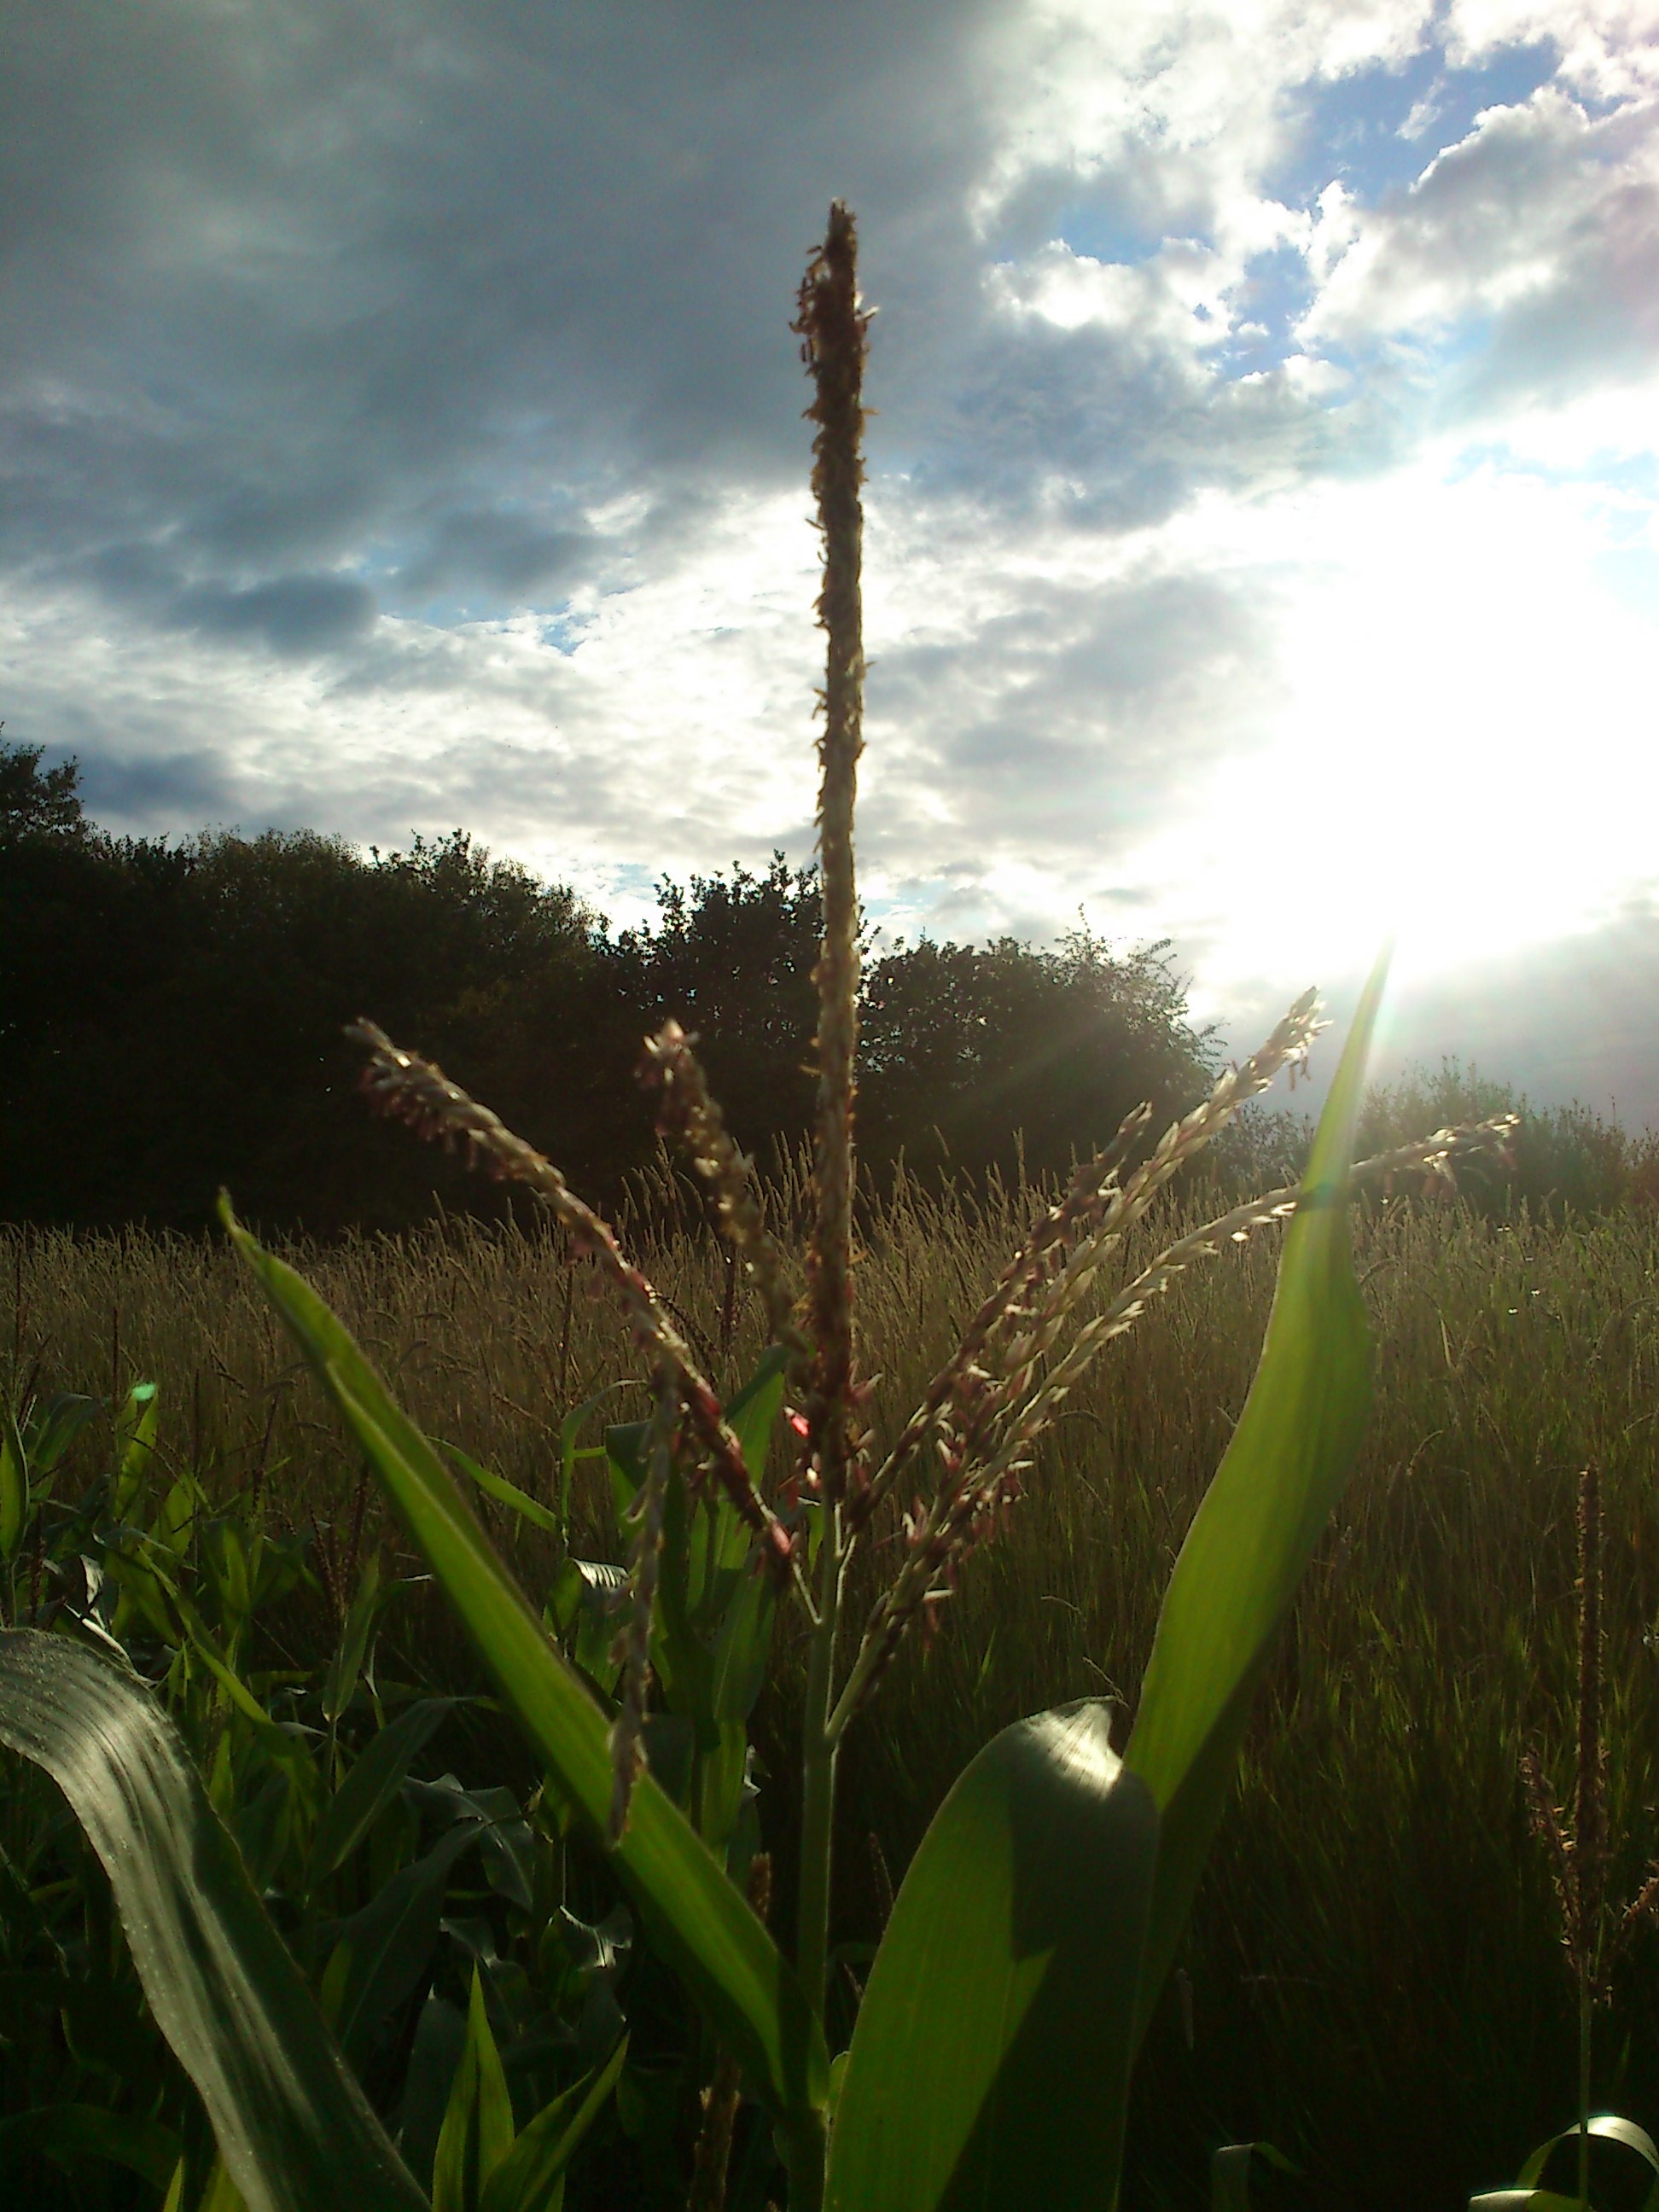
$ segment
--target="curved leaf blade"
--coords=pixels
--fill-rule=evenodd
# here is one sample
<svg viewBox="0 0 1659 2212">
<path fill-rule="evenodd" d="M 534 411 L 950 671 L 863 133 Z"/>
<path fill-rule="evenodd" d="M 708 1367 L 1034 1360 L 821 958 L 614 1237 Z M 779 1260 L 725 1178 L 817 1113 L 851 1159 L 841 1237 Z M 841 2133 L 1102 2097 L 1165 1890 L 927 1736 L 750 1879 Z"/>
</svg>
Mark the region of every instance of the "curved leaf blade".
<svg viewBox="0 0 1659 2212">
<path fill-rule="evenodd" d="M 311 1879 L 313 1884 L 331 1875 L 356 1849 L 397 1793 L 412 1762 L 453 1708 L 455 1701 L 446 1697 L 417 1701 L 374 1736 L 331 1801 L 317 1827 L 312 1857 Z"/>
<path fill-rule="evenodd" d="M 623 2035 L 601 2072 L 586 2076 L 544 2107 L 525 2128 L 484 2188 L 481 2212 L 545 2212 L 557 2203 L 559 2184 L 571 2158 L 614 2091 L 628 2055 L 629 2039 Z"/>
<path fill-rule="evenodd" d="M 159 2192 L 167 2190 L 181 2154 L 177 2136 L 161 2123 L 137 2114 L 119 2114 L 84 2104 L 68 2103 L 45 2106 L 0 2118 L 0 2170 L 28 2154 L 42 2155 L 66 2164 L 92 2157 L 125 2166 L 140 2176 Z"/>
<path fill-rule="evenodd" d="M 1120 2159 L 1145 1936 L 1154 1877 L 1158 1819 L 1149 1790 L 1109 1749 L 1109 1707 L 1094 1703 L 1038 1716 L 1004 1730 L 963 1771 L 928 1831 L 905 1878 L 872 1971 L 847 2061 L 832 2133 L 826 2207 L 837 2212 L 964 2212 L 969 2207 L 1108 2205 Z"/>
<path fill-rule="evenodd" d="M 495 1553 L 434 1447 L 392 1401 L 343 1327 L 299 1274 L 268 1253 L 236 1222 L 227 1204 L 221 1211 L 234 1240 L 337 1405 L 540 1755 L 593 1828 L 602 1835 L 608 1821 L 611 1780 L 607 1721 L 548 1638 L 542 1624 Z M 820 2109 L 827 2094 L 829 2054 L 800 1984 L 759 1919 L 678 1808 L 647 1773 L 635 1785 L 627 1832 L 612 1856 L 660 1952 L 702 1999 L 732 2051 L 785 2113 Z"/>
<path fill-rule="evenodd" d="M 1351 1257 L 1344 1189 L 1370 1039 L 1386 975 L 1386 954 L 1368 981 L 1316 1136 L 1301 1205 L 1288 1228 L 1261 1359 L 1234 1437 L 1188 1530 L 1165 1595 L 1125 1762 L 1149 1784 L 1160 1811 L 1160 1849 L 1142 2005 L 1143 2025 L 1170 1965 L 1232 1780 L 1251 1698 L 1277 1630 L 1356 1456 L 1370 1407 L 1370 1340 Z"/>
<path fill-rule="evenodd" d="M 514 2135 L 511 2100 L 501 2058 L 489 2021 L 479 1972 L 474 1966 L 465 2041 L 440 2133 L 434 2171 L 432 2212 L 480 2212 L 487 2184 L 512 2147 Z"/>
<path fill-rule="evenodd" d="M 0 1742 L 46 1769 L 64 1794 L 109 1876 L 132 1957 L 156 2021 L 203 2098 L 228 2172 L 252 2212 L 287 2212 L 298 2203 L 315 2212 L 425 2212 L 426 2203 L 344 2063 L 302 1978 L 253 1892 L 234 1845 L 210 1803 L 175 1728 L 141 1685 L 70 1639 L 17 1629 L 0 1633 Z"/>
</svg>

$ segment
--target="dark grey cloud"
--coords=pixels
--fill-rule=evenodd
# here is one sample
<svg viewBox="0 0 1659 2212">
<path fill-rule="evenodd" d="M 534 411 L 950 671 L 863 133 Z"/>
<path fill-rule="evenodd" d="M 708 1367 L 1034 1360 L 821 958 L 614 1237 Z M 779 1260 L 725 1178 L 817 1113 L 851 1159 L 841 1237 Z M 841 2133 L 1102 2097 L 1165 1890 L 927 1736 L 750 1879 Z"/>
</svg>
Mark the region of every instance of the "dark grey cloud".
<svg viewBox="0 0 1659 2212">
<path fill-rule="evenodd" d="M 283 577 L 240 590 L 200 585 L 179 595 L 172 610 L 173 620 L 203 635 L 233 639 L 258 638 L 282 655 L 313 655 L 335 650 L 362 634 L 373 622 L 377 607 L 373 592 L 356 580 L 331 575 L 303 574 Z"/>
<path fill-rule="evenodd" d="M 1262 467 L 1313 468 L 1351 441 L 1282 382 L 1230 392 L 1159 328 L 1070 331 L 1006 316 L 982 283 L 988 256 L 1029 250 L 1067 223 L 1092 250 L 1135 257 L 1214 217 L 1201 166 L 1133 135 L 1080 181 L 1082 150 L 1030 160 L 985 240 L 974 231 L 973 197 L 1006 128 L 1019 0 L 843 0 L 841 5 L 522 6 L 502 0 L 417 0 L 390 11 L 359 0 L 305 0 L 227 13 L 191 0 L 113 11 L 91 0 L 34 9 L 8 0 L 0 91 L 2 559 L 34 569 L 145 541 L 161 548 L 183 586 L 245 589 L 353 563 L 397 580 L 388 603 L 450 611 L 566 591 L 612 554 L 586 512 L 628 493 L 634 542 L 672 532 L 711 490 L 794 480 L 801 464 L 800 389 L 787 319 L 789 293 L 832 193 L 851 197 L 865 221 L 867 290 L 884 308 L 872 458 L 951 496 L 965 489 L 1018 511 L 1044 481 L 1065 482 L 1073 526 L 1117 531 L 1168 515 L 1201 483 L 1240 482 Z"/>
<path fill-rule="evenodd" d="M 225 13 L 180 0 L 124 11 L 67 0 L 51 10 L 9 8 L 0 120 L 10 550 L 28 559 L 147 530 L 195 580 L 228 565 L 246 583 L 384 548 L 418 586 L 524 592 L 569 568 L 580 537 L 491 515 L 503 502 L 732 476 L 749 480 L 799 467 L 799 397 L 786 316 L 790 289 L 833 192 L 854 194 L 868 219 L 872 289 L 902 301 L 969 267 L 963 196 L 991 125 L 975 81 L 977 25 L 993 9 L 876 4 L 766 9 L 416 4 L 393 11 L 333 0 Z"/>
<path fill-rule="evenodd" d="M 868 686 L 872 741 L 905 747 L 903 794 L 879 798 L 866 813 L 869 850 L 890 864 L 939 833 L 926 825 L 941 815 L 974 827 L 981 878 L 1008 860 L 1109 868 L 1117 855 L 1194 795 L 1213 757 L 1224 711 L 1228 746 L 1236 752 L 1261 733 L 1276 691 L 1270 641 L 1271 605 L 1260 591 L 1249 596 L 1210 575 L 1150 573 L 1093 588 L 1045 582 L 1030 586 L 1017 604 L 977 620 L 969 651 L 954 641 L 905 644 L 875 659 Z"/>
<path fill-rule="evenodd" d="M 165 832 L 182 819 L 200 823 L 227 823 L 237 817 L 237 791 L 222 757 L 204 750 L 130 759 L 88 749 L 79 755 L 82 794 L 88 812 L 97 820 L 131 833 Z"/>
</svg>

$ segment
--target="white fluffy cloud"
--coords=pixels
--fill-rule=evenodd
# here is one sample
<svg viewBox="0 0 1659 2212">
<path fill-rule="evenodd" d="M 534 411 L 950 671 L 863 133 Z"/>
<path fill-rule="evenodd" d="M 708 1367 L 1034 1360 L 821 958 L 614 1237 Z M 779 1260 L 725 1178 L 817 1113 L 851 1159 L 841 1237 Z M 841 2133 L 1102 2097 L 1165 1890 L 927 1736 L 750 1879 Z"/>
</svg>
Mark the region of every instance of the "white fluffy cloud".
<svg viewBox="0 0 1659 2212">
<path fill-rule="evenodd" d="M 1153 0 L 978 0 L 978 5 L 581 6 L 532 15 L 502 4 L 162 0 L 140 12 L 0 0 L 13 64 L 0 88 L 0 191 L 11 218 L 0 331 L 0 546 L 7 735 L 82 756 L 94 807 L 122 828 L 303 821 L 382 842 L 459 822 L 631 915 L 657 874 L 811 849 L 813 556 L 789 295 L 833 192 L 858 207 L 878 319 L 872 379 L 866 885 L 889 927 L 1048 932 L 1085 907 L 1097 927 L 1176 937 L 1217 1009 L 1346 959 L 1395 895 L 1426 974 L 1512 936 L 1581 930 L 1637 891 L 1659 568 L 1652 524 L 1659 372 L 1659 15 L 1592 0 L 1261 0 L 1223 10 Z"/>
</svg>

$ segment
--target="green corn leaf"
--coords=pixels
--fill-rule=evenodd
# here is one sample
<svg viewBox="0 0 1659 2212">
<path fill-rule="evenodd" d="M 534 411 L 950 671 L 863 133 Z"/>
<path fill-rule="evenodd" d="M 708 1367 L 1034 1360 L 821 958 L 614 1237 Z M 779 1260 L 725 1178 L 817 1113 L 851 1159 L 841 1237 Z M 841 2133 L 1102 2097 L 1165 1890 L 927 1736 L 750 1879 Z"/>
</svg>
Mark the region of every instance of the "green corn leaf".
<svg viewBox="0 0 1659 2212">
<path fill-rule="evenodd" d="M 9 1565 L 15 1556 L 27 1519 L 30 1500 L 28 1459 L 13 1410 L 7 1407 L 0 1430 L 0 1564 Z"/>
<path fill-rule="evenodd" d="M 63 2164 L 92 2157 L 135 2171 L 157 2191 L 166 2191 L 180 2155 L 178 2138 L 161 2123 L 134 2114 L 118 2114 L 87 2105 L 62 2103 L 0 2118 L 0 2174 L 13 2162 L 30 2154 L 44 2155 Z"/>
<path fill-rule="evenodd" d="M 560 1471 L 559 1489 L 562 1536 L 568 1538 L 576 1461 L 580 1458 L 605 1457 L 604 1445 L 580 1447 L 578 1441 L 583 1426 L 607 1398 L 631 1386 L 625 1381 L 605 1384 L 599 1391 L 568 1412 L 560 1424 L 557 1440 Z"/>
<path fill-rule="evenodd" d="M 79 1394 L 63 1394 L 53 1398 L 41 1413 L 30 1423 L 26 1438 L 31 1468 L 37 1477 L 51 1472 L 81 1429 L 98 1413 L 98 1401 Z"/>
<path fill-rule="evenodd" d="M 627 2057 L 629 2043 L 624 2036 L 601 2072 L 586 2077 L 551 2102 L 527 2124 L 485 2186 L 480 2212 L 557 2212 L 562 2199 L 562 2177 L 572 2156 L 612 2094 Z"/>
<path fill-rule="evenodd" d="M 348 1423 L 538 1752 L 594 1830 L 603 1832 L 609 1813 L 611 1773 L 605 1716 L 560 1656 L 486 1538 L 434 1448 L 392 1401 L 342 1325 L 297 1273 L 265 1253 L 224 1206 L 226 1226 Z M 628 1832 L 613 1856 L 659 1949 L 705 2003 L 727 2044 L 771 2100 L 787 2112 L 820 2108 L 827 2088 L 828 2052 L 803 1990 L 765 1929 L 683 1815 L 647 1775 L 635 1787 Z"/>
<path fill-rule="evenodd" d="M 112 1516 L 118 1522 L 127 1518 L 141 1491 L 154 1449 L 159 1417 L 158 1389 L 153 1382 L 133 1384 L 114 1421 L 116 1476 L 111 1504 Z"/>
<path fill-rule="evenodd" d="M 1581 2129 L 1576 2124 L 1547 2139 L 1533 2151 L 1522 2166 L 1514 2188 L 1483 2194 L 1469 2200 L 1472 2212 L 1520 2212 L 1523 2207 L 1536 2208 L 1536 2212 L 1554 2212 L 1558 2206 L 1571 2205 L 1581 2212 L 1577 2199 L 1542 2185 L 1552 2159 L 1557 2158 L 1558 2172 L 1571 2164 L 1579 2142 Z M 1586 2131 L 1595 2140 L 1616 2143 L 1632 2152 L 1647 2165 L 1651 2177 L 1644 2202 L 1644 2212 L 1659 2212 L 1659 2148 L 1647 2132 L 1635 2123 L 1615 2114 L 1591 2116 Z"/>
<path fill-rule="evenodd" d="M 433 2212 L 482 2212 L 486 2185 L 511 2149 L 514 2133 L 511 2101 L 501 2063 L 488 2020 L 479 1972 L 474 1966 L 465 2040 L 439 2136 L 433 2179 Z"/>
<path fill-rule="evenodd" d="M 627 1585 L 627 1569 L 615 1564 L 566 1559 L 555 1579 L 548 1612 L 549 1620 L 569 1650 L 578 1670 L 607 1696 L 614 1690 L 622 1666 L 611 1656 L 617 1630 L 611 1608 Z"/>
<path fill-rule="evenodd" d="M 426 2204 L 345 2065 L 301 1978 L 252 1890 L 234 1846 L 209 1802 L 177 1730 L 142 1685 L 70 1640 L 22 1629 L 0 1633 L 0 1741 L 45 1769 L 64 1792 L 108 1875 L 132 1957 L 155 2021 L 202 2097 L 228 2172 L 253 2212 L 422 2212 Z"/>
<path fill-rule="evenodd" d="M 1469 2199 L 1469 2212 L 1589 2212 L 1578 2197 L 1541 2188 L 1527 2189 L 1516 2187 L 1480 2194 Z"/>
<path fill-rule="evenodd" d="M 366 1658 L 369 1640 L 381 1606 L 379 1557 L 372 1553 L 363 1570 L 325 1680 L 321 1703 L 325 1719 L 336 1723 L 351 1702 Z"/>
<path fill-rule="evenodd" d="M 1253 2166 L 1259 2159 L 1286 2175 L 1298 2176 L 1301 2170 L 1270 2142 L 1259 2141 L 1229 2144 L 1214 2150 L 1211 2160 L 1211 2212 L 1250 2212 L 1249 2181 Z"/>
<path fill-rule="evenodd" d="M 313 1885 L 334 1873 L 359 1845 L 397 1793 L 412 1762 L 453 1707 L 453 1699 L 441 1698 L 417 1701 L 374 1737 L 334 1796 L 318 1826 L 313 1852 L 311 1879 Z"/>
<path fill-rule="evenodd" d="M 1593 2139 L 1616 2142 L 1632 2151 L 1645 2162 L 1655 2179 L 1655 2185 L 1659 2185 L 1659 2149 L 1650 2135 L 1638 2124 L 1616 2114 L 1591 2116 L 1585 2131 Z M 1581 2131 L 1577 2124 L 1553 2136 L 1534 2149 L 1524 2164 L 1516 2180 L 1522 2188 L 1532 2188 L 1540 2184 L 1553 2154 L 1578 2142 Z"/>
<path fill-rule="evenodd" d="M 826 2204 L 831 2212 L 966 2212 L 971 2208 L 1109 2206 L 1113 2200 L 1135 2036 L 1138 1990 L 1158 1843 L 1158 1816 L 1148 1789 L 1109 1749 L 1108 1705 L 1091 1703 L 1041 1715 L 1006 1729 L 972 1761 L 945 1800 L 910 1865 L 873 1964 L 848 2054 L 832 2135 Z"/>
<path fill-rule="evenodd" d="M 477 1824 L 466 1823 L 447 1832 L 422 1858 L 392 1875 L 366 1907 L 334 1929 L 348 1958 L 335 2021 L 340 2043 L 348 2057 L 360 2068 L 368 2063 L 381 2023 L 419 1987 L 437 1942 L 449 1875 L 456 1860 L 479 1838 Z"/>
<path fill-rule="evenodd" d="M 1231 1790 L 1250 1701 L 1275 1633 L 1356 1456 L 1370 1406 L 1370 1338 L 1351 1257 L 1344 1189 L 1369 1047 L 1386 973 L 1386 955 L 1367 983 L 1316 1133 L 1304 1186 L 1309 1194 L 1288 1228 L 1261 1361 L 1232 1440 L 1190 1527 L 1167 1589 L 1125 1762 L 1149 1784 L 1161 1815 L 1158 1878 L 1148 1946 L 1141 2019 L 1149 2016 L 1185 1923 L 1202 1863 Z"/>
<path fill-rule="evenodd" d="M 563 1523 L 559 1515 L 545 1507 L 517 1486 L 489 1471 L 456 1446 L 447 1444 L 442 1447 L 451 1459 L 459 1465 L 479 1490 L 506 1505 L 532 1525 L 556 1536 L 563 1537 Z"/>
</svg>

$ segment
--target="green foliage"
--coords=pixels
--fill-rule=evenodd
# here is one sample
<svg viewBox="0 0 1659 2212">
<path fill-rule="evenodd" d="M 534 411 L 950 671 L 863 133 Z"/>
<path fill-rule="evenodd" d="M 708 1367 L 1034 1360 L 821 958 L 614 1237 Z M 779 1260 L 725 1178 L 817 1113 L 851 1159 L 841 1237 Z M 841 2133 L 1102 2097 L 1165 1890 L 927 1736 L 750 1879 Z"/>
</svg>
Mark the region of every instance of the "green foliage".
<svg viewBox="0 0 1659 2212">
<path fill-rule="evenodd" d="M 1255 1691 L 1277 1631 L 1355 1459 L 1370 1404 L 1370 1336 L 1352 1264 L 1344 1188 L 1370 1043 L 1387 970 L 1381 963 L 1367 987 L 1316 1137 L 1305 1187 L 1309 1199 L 1290 1226 L 1261 1362 L 1231 1444 L 1187 1535 L 1163 1604 L 1126 1761 L 1149 1785 L 1160 1814 L 1156 1893 L 1151 1910 L 1143 2021 L 1155 2001 L 1188 1918 L 1194 1887 L 1231 1784 Z"/>
<path fill-rule="evenodd" d="M 328 2212 L 418 2212 L 422 2200 L 338 2054 L 295 1966 L 254 1894 L 232 1839 L 210 1805 L 183 1744 L 140 1685 L 75 1645 L 26 1630 L 0 1633 L 0 1741 L 42 1765 L 63 1790 L 110 1879 L 129 1946 L 155 2021 L 202 2096 L 224 2162 L 251 2212 L 284 2212 L 295 2200 Z"/>
<path fill-rule="evenodd" d="M 504 2026 L 503 2063 L 531 2119 L 556 2107 L 520 2157 L 531 2199 L 495 2198 L 501 2212 L 534 2212 L 556 2202 L 564 2163 L 611 2097 L 619 2075 L 592 2071 L 615 2045 L 622 2015 L 589 1960 L 558 1810 L 507 1790 L 417 1780 L 415 1770 L 465 1708 L 391 1680 L 379 1656 L 383 1626 L 405 1588 L 372 1550 L 356 1570 L 343 1559 L 343 1618 L 315 1663 L 296 1668 L 263 1625 L 271 1608 L 319 1602 L 308 1531 L 273 1528 L 257 1492 L 215 1504 L 188 1471 L 167 1464 L 155 1386 L 139 1383 L 112 1413 L 83 1397 L 9 1409 L 0 1445 L 7 1540 L 0 1606 L 58 1632 L 12 1631 L 0 1651 L 0 1740 L 27 1751 L 63 1784 L 79 1821 L 30 1788 L 21 1761 L 0 1761 L 0 2175 L 27 2179 L 33 2203 L 102 2207 L 113 2169 L 124 2166 L 185 2212 L 222 2212 L 267 2201 L 271 2174 L 329 2164 L 331 2188 L 307 2202 L 425 2201 L 390 2152 L 388 2128 L 428 2179 L 435 2147 L 420 2118 L 447 2097 L 459 2052 L 422 2028 L 448 2017 L 451 1990 L 482 1973 Z M 368 2164 L 335 2153 L 338 2126 L 356 2130 Z M 174 1952 L 186 1970 L 155 1981 L 156 1959 Z M 205 2158 L 204 2104 L 225 2158 Z M 85 1848 L 88 1837 L 107 1868 L 118 1907 Z M 186 2070 L 172 2066 L 158 2025 Z"/>
<path fill-rule="evenodd" d="M 435 1451 L 391 1400 L 346 1333 L 301 1279 L 231 1221 L 231 1232 L 379 1475 L 538 1754 L 597 1837 L 607 1831 L 613 1787 L 605 1717 L 546 1637 L 541 1623 L 494 1552 Z M 820 2037 L 788 1966 L 708 1847 L 651 1774 L 641 1778 L 626 1834 L 613 1853 L 617 1869 L 646 1915 L 654 1940 L 707 2005 L 724 2035 L 786 2113 L 822 2102 L 828 2063 Z"/>
<path fill-rule="evenodd" d="M 43 771 L 44 747 L 0 743 L 0 850 L 26 838 L 78 838 L 85 829 L 82 804 L 78 794 L 79 769 L 74 757 Z"/>
<path fill-rule="evenodd" d="M 355 1097 L 356 1062 L 340 1032 L 365 1010 L 423 1042 L 585 1187 L 612 1199 L 654 1155 L 649 1111 L 626 1106 L 642 1033 L 671 1014 L 704 1037 L 714 1084 L 749 1149 L 764 1162 L 789 1155 L 811 1127 L 817 878 L 784 866 L 659 885 L 657 924 L 611 939 L 569 890 L 489 855 L 461 832 L 383 855 L 310 832 L 214 833 L 174 844 L 40 831 L 12 840 L 0 894 L 0 1216 L 17 1221 L 202 1226 L 227 1182 L 255 1218 L 318 1231 L 406 1225 L 434 1210 L 500 1213 L 500 1193 L 433 1156 L 386 1145 Z M 1188 1090 L 1206 1056 L 1158 948 L 1119 956 L 1081 933 L 1054 955 L 1014 945 L 900 949 L 873 964 L 866 996 L 871 1051 L 864 1103 L 872 1163 L 1011 1171 L 1022 1127 L 1030 1167 L 1061 1167 L 1137 1098 Z"/>
<path fill-rule="evenodd" d="M 1144 1100 L 1152 1102 L 1161 1127 L 1213 1073 L 1209 1039 L 1192 1030 L 1183 992 L 1163 943 L 1121 952 L 1080 927 L 1052 951 L 1038 951 L 1007 938 L 980 949 L 951 943 L 901 946 L 871 963 L 862 995 L 860 1132 L 861 1150 L 878 1176 L 902 1159 L 910 1173 L 978 1176 L 993 1168 L 1006 1179 L 1063 1175 L 1074 1158 L 1100 1150 L 1126 1114 Z"/>
<path fill-rule="evenodd" d="M 1577 1220 L 1628 1209 L 1650 1216 L 1659 1212 L 1659 1134 L 1649 1130 L 1632 1132 L 1581 1104 L 1538 1108 L 1513 1086 L 1451 1056 L 1435 1068 L 1414 1066 L 1395 1080 L 1368 1087 L 1357 1128 L 1356 1153 L 1369 1156 L 1407 1142 L 1425 1130 L 1469 1123 L 1510 1111 L 1520 1119 L 1505 1159 L 1474 1158 L 1460 1174 L 1459 1195 L 1490 1219 L 1514 1219 L 1522 1212 Z M 1312 1124 L 1304 1115 L 1254 1110 L 1218 1146 L 1217 1170 L 1242 1189 L 1267 1188 L 1299 1180 L 1306 1164 Z"/>
<path fill-rule="evenodd" d="M 933 1821 L 906 1876 L 875 1960 L 852 2039 L 835 2117 L 826 2202 L 837 2212 L 927 2212 L 927 2208 L 1022 2203 L 1080 2208 L 1103 2200 L 1119 2167 L 1158 1835 L 1158 1813 L 1149 1791 L 1109 1748 L 1109 1709 L 1095 1704 L 1042 1715 L 1003 1732 L 969 1765 Z"/>
</svg>

